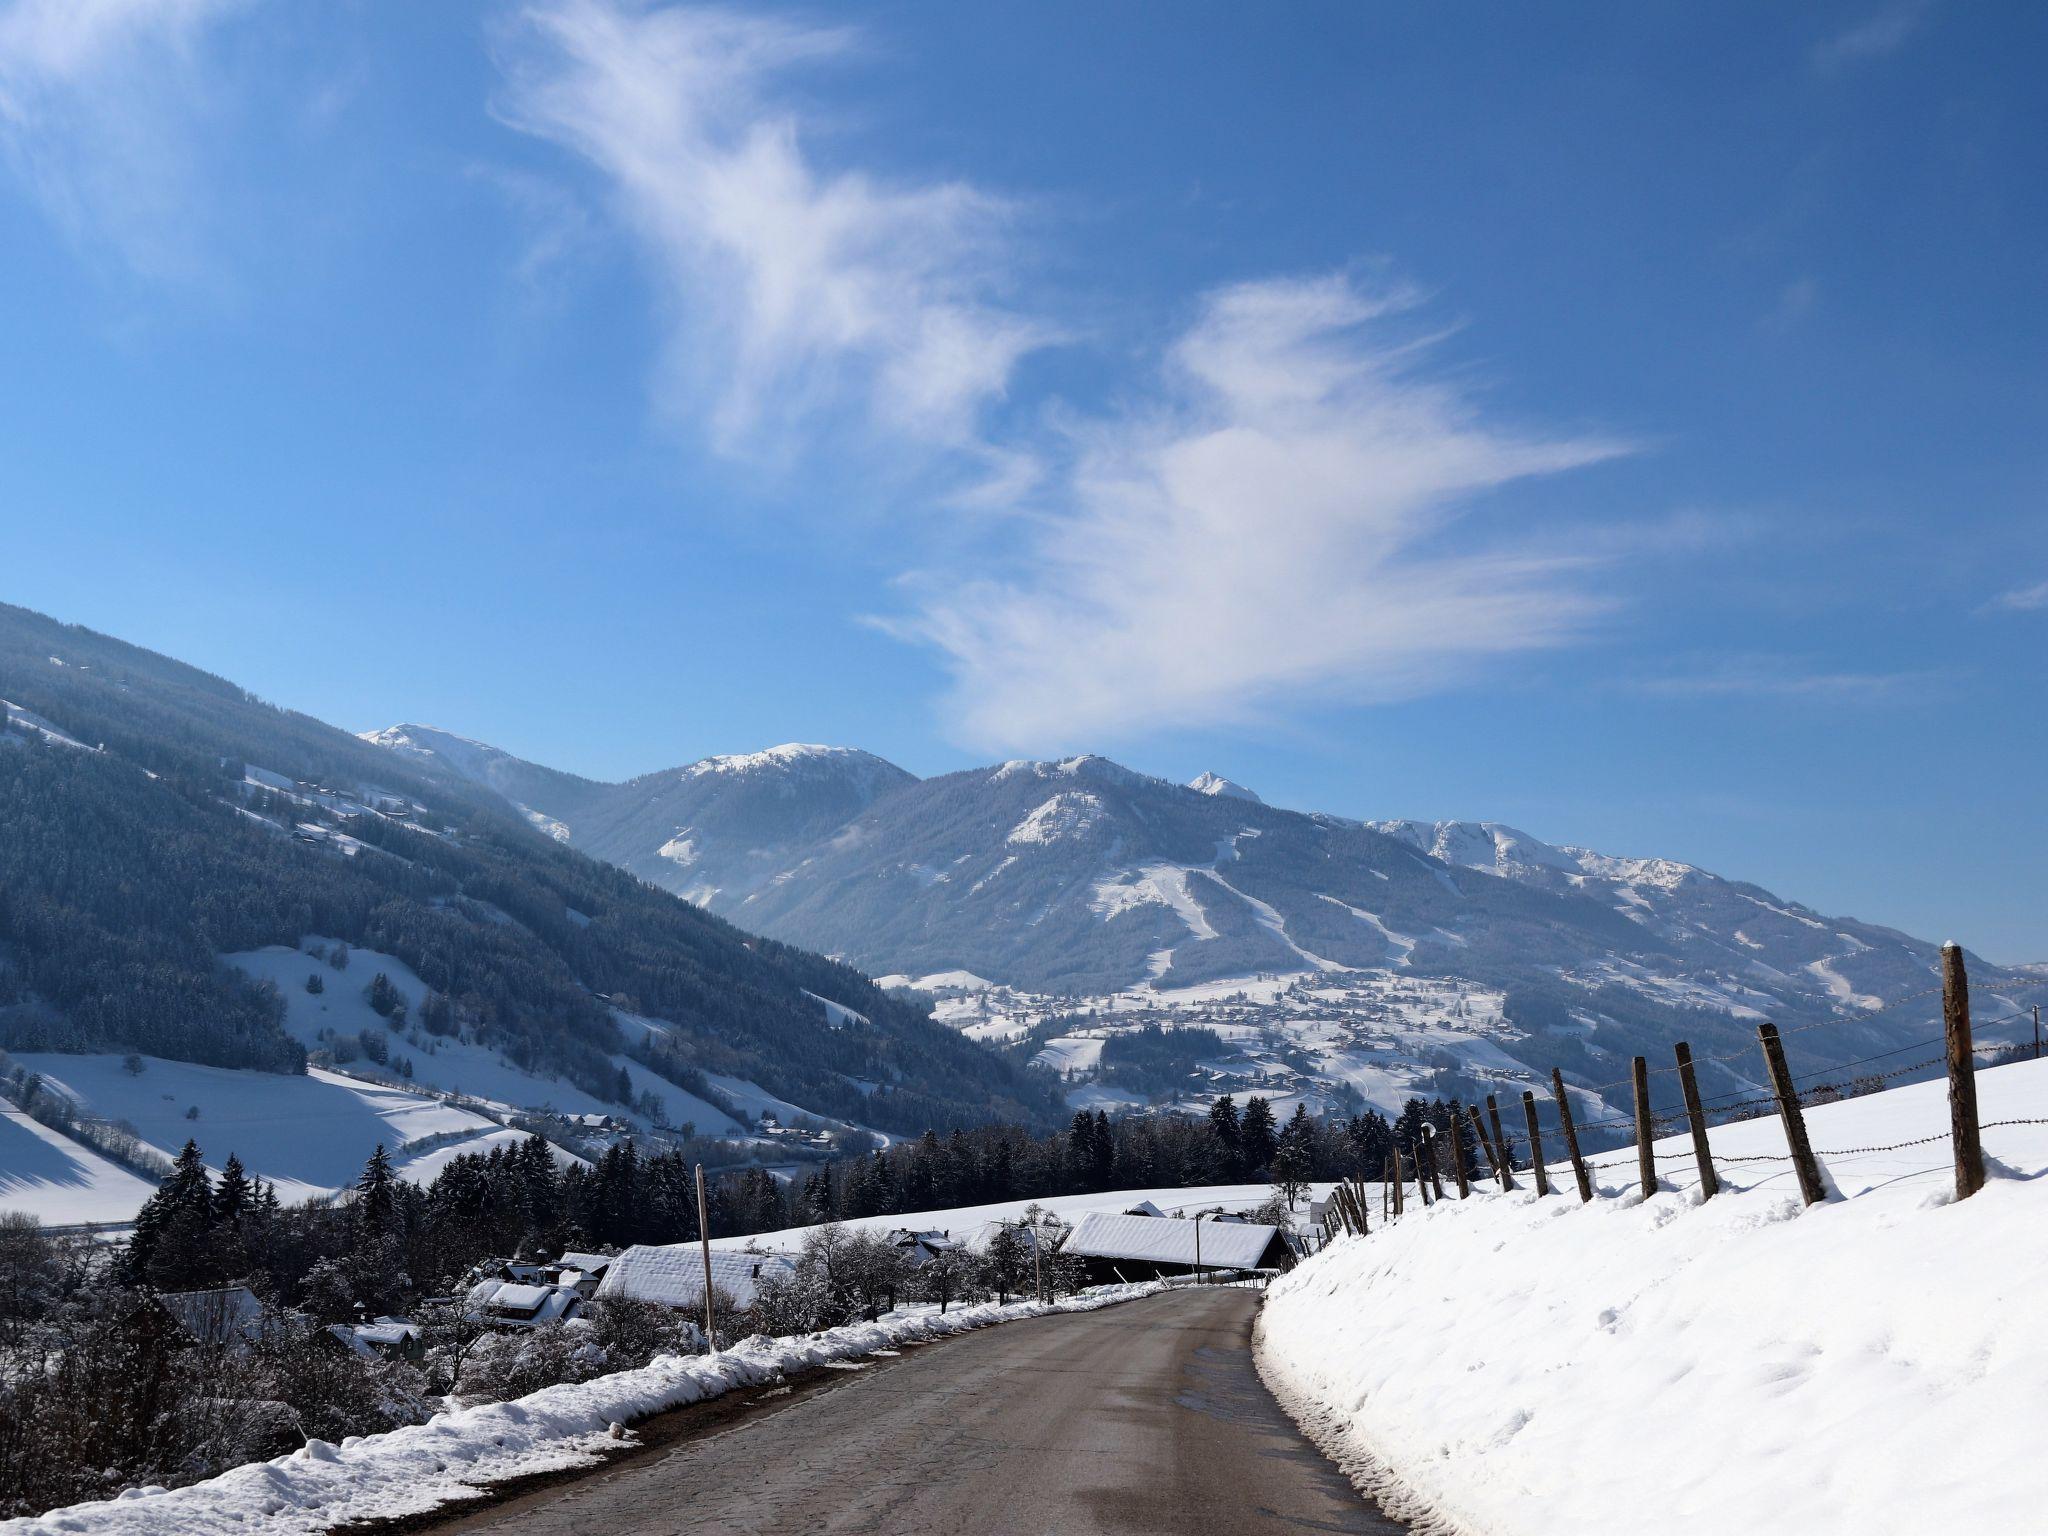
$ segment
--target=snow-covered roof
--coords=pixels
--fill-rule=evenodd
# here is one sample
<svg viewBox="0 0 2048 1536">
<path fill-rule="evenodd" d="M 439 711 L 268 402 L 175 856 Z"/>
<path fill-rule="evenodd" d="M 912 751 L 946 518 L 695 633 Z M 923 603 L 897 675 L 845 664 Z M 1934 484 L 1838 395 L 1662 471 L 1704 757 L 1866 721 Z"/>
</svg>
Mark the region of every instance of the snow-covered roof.
<svg viewBox="0 0 2048 1536">
<path fill-rule="evenodd" d="M 1152 1218 L 1165 1218 L 1165 1212 L 1157 1205 L 1149 1199 L 1144 1199 L 1122 1213 L 1128 1216 L 1140 1216 Z"/>
<path fill-rule="evenodd" d="M 1274 1226 L 1250 1223 L 1198 1222 L 1179 1218 L 1138 1216 L 1093 1211 L 1083 1216 L 1065 1245 L 1064 1252 L 1081 1256 L 1194 1266 L 1197 1258 L 1197 1228 L 1201 1263 L 1206 1268 L 1257 1268 L 1278 1232 Z"/>
<path fill-rule="evenodd" d="M 577 1270 L 586 1274 L 601 1275 L 612 1262 L 611 1256 L 600 1254 L 575 1251 L 564 1251 L 556 1262 L 559 1268 Z"/>
<path fill-rule="evenodd" d="M 470 1296 L 473 1309 L 480 1308 L 490 1321 L 501 1324 L 536 1325 L 568 1319 L 581 1309 L 582 1298 L 573 1287 L 543 1284 L 497 1283 L 486 1282 L 474 1289 Z"/>
<path fill-rule="evenodd" d="M 617 1298 L 649 1301 L 680 1308 L 703 1305 L 703 1260 L 697 1243 L 667 1245 L 634 1245 L 613 1259 L 597 1292 L 599 1299 Z M 714 1250 L 711 1255 L 712 1283 L 742 1308 L 753 1305 L 761 1277 L 772 1272 L 794 1273 L 794 1264 L 785 1256 L 733 1250 Z"/>
</svg>

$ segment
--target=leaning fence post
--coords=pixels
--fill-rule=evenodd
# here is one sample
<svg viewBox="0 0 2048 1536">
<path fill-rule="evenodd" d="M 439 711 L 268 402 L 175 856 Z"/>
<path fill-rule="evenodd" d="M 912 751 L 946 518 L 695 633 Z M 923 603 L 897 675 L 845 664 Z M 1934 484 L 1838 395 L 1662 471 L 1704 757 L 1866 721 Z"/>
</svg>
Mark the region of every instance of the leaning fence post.
<svg viewBox="0 0 2048 1536">
<path fill-rule="evenodd" d="M 1442 1176 L 1442 1147 L 1435 1126 L 1426 1124 L 1423 1129 L 1425 1143 L 1429 1149 L 1429 1171 L 1435 1199 L 1441 1202 L 1445 1197 Z"/>
<path fill-rule="evenodd" d="M 1419 1198 L 1424 1207 L 1428 1207 L 1432 1202 L 1420 1144 L 1410 1143 L 1410 1155 L 1414 1165 Z"/>
<path fill-rule="evenodd" d="M 1552 1077 L 1554 1093 L 1558 1108 L 1563 1136 L 1582 1201 L 1588 1203 L 1594 1198 L 1588 1170 L 1581 1154 L 1568 1098 L 1560 1070 L 1553 1067 Z"/>
<path fill-rule="evenodd" d="M 1692 1056 L 1687 1042 L 1680 1041 L 1675 1044 L 1675 1054 L 1700 1180 L 1702 1200 L 1709 1199 L 1719 1192 L 1718 1180 L 1712 1161 L 1705 1118 L 1698 1089 Z"/>
<path fill-rule="evenodd" d="M 1396 1143 L 1392 1152 L 1393 1176 L 1393 1213 L 1397 1217 L 1403 1214 L 1405 1202 L 1405 1174 L 1400 1146 Z"/>
<path fill-rule="evenodd" d="M 1818 1164 L 1808 1139 L 1802 1110 L 1787 1067 L 1779 1033 L 1774 1023 L 1766 1022 L 1759 1025 L 1758 1031 L 1804 1203 L 1811 1206 L 1827 1197 Z"/>
<path fill-rule="evenodd" d="M 1645 1199 L 1657 1193 L 1657 1179 L 1653 1146 L 1647 1066 L 1646 1059 L 1638 1054 L 1632 1061 L 1635 1120 L 1640 1180 Z"/>
<path fill-rule="evenodd" d="M 1449 1104 L 1451 1134 L 1450 1139 L 1450 1155 L 1460 1200 L 1468 1199 L 1470 1191 L 1467 1172 L 1464 1165 L 1461 1141 L 1464 1127 L 1463 1112 L 1458 1101 L 1454 1099 Z"/>
<path fill-rule="evenodd" d="M 1487 1109 L 1493 1138 L 1500 1183 L 1503 1191 L 1512 1190 L 1515 1186 L 1511 1174 L 1511 1164 L 1507 1140 L 1503 1131 L 1495 1095 L 1489 1094 L 1487 1098 Z"/>
<path fill-rule="evenodd" d="M 1957 1199 L 1967 1198 L 1982 1188 L 1986 1178 L 1981 1144 L 1967 978 L 1963 953 L 1959 945 L 1951 940 L 1942 947 L 1943 1005 L 1952 1138 L 1953 1142 Z"/>
<path fill-rule="evenodd" d="M 1551 1192 L 1542 1153 L 1535 1101 L 1533 1092 L 1525 1090 L 1522 1095 L 1528 1135 L 1534 1183 L 1539 1196 L 1546 1196 Z"/>
<path fill-rule="evenodd" d="M 1481 1117 L 1479 1109 L 1476 1105 L 1467 1105 L 1466 1110 L 1477 1144 L 1485 1157 L 1489 1168 L 1498 1176 L 1501 1172 L 1499 1162 Z"/>
</svg>

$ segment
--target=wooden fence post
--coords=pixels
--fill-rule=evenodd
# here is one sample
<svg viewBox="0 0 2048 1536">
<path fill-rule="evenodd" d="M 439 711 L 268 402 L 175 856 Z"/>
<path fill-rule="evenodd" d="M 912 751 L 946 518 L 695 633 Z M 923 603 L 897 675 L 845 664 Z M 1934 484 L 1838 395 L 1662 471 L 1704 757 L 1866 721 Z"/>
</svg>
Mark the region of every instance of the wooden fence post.
<svg viewBox="0 0 2048 1536">
<path fill-rule="evenodd" d="M 1957 1200 L 1966 1198 L 1983 1188 L 1985 1171 L 1981 1144 L 1967 978 L 1962 947 L 1951 940 L 1942 947 L 1943 1003 L 1950 1110 Z"/>
<path fill-rule="evenodd" d="M 1467 1172 L 1464 1167 L 1461 1141 L 1464 1123 L 1460 1104 L 1454 1098 L 1449 1105 L 1451 1131 L 1450 1142 L 1450 1153 L 1459 1199 L 1463 1200 L 1469 1197 L 1469 1184 Z"/>
<path fill-rule="evenodd" d="M 1810 1206 L 1825 1199 L 1825 1188 L 1808 1139 L 1801 1106 L 1786 1064 L 1781 1039 L 1774 1023 L 1766 1022 L 1757 1027 L 1804 1203 Z"/>
<path fill-rule="evenodd" d="M 1593 1197 L 1589 1173 L 1580 1151 L 1574 1121 L 1560 1069 L 1552 1068 L 1553 1087 L 1561 1124 L 1561 1129 L 1582 1201 L 1589 1204 Z"/>
<path fill-rule="evenodd" d="M 1442 1175 L 1442 1152 L 1441 1141 L 1433 1124 L 1426 1124 L 1423 1129 L 1425 1142 L 1430 1151 L 1429 1168 L 1435 1199 L 1441 1202 L 1445 1197 Z"/>
<path fill-rule="evenodd" d="M 1419 1198 L 1424 1207 L 1428 1207 L 1432 1201 L 1420 1145 L 1411 1142 L 1410 1155 L 1414 1165 Z"/>
<path fill-rule="evenodd" d="M 1522 1096 L 1529 1142 L 1533 1176 L 1538 1197 L 1549 1196 L 1550 1188 L 1542 1153 L 1534 1093 L 1525 1089 Z"/>
<path fill-rule="evenodd" d="M 1487 1111 L 1494 1143 L 1498 1171 L 1502 1190 L 1509 1191 L 1515 1187 L 1511 1174 L 1511 1162 L 1508 1143 L 1503 1131 L 1495 1095 L 1489 1094 L 1487 1098 Z"/>
<path fill-rule="evenodd" d="M 1705 1117 L 1698 1089 L 1692 1056 L 1687 1042 L 1680 1041 L 1675 1044 L 1676 1060 L 1697 1163 L 1703 1201 L 1718 1194 L 1719 1185 L 1712 1161 Z"/>
<path fill-rule="evenodd" d="M 1404 1213 L 1405 1175 L 1400 1147 L 1397 1143 L 1392 1150 L 1393 1184 L 1393 1214 L 1397 1218 Z"/>
<path fill-rule="evenodd" d="M 1646 1058 L 1639 1055 L 1632 1059 L 1634 1107 L 1640 1183 L 1645 1199 L 1658 1192 L 1653 1143 Z"/>
<path fill-rule="evenodd" d="M 1497 1158 L 1478 1109 L 1477 1105 L 1467 1105 L 1466 1112 L 1472 1129 L 1475 1135 L 1475 1140 L 1485 1157 L 1489 1168 L 1498 1176 L 1501 1172 Z"/>
</svg>

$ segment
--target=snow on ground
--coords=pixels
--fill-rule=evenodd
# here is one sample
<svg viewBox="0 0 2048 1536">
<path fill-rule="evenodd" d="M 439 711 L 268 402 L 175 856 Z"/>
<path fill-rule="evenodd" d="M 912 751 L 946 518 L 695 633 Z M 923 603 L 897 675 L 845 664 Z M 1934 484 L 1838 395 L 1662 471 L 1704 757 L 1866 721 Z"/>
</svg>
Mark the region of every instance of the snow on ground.
<svg viewBox="0 0 2048 1536">
<path fill-rule="evenodd" d="M 2040 1469 L 2038 1415 L 2048 1396 L 2048 1341 L 2036 1318 L 2048 1273 L 2048 1123 L 1987 1128 L 1985 1150 L 2001 1167 L 1981 1194 L 1955 1203 L 1943 1081 L 1819 1107 L 1807 1114 L 1811 1140 L 1844 1198 L 1803 1209 L 1786 1162 L 1783 1139 L 1774 1116 L 1712 1130 L 1724 1193 L 1701 1203 L 1686 1139 L 1657 1144 L 1667 1190 L 1646 1201 L 1632 1193 L 1633 1152 L 1602 1156 L 1604 1199 L 1495 1192 L 1410 1211 L 1394 1226 L 1336 1242 L 1271 1288 L 1258 1332 L 1261 1371 L 1310 1432 L 1399 1516 L 1436 1518 L 1444 1531 L 1519 1536 L 1654 1529 L 1661 1533 L 2015 1531 L 2041 1528 L 2048 1485 Z M 1982 1121 L 2048 1119 L 2048 1062 L 2026 1062 L 1977 1074 Z M 1852 1150 L 1925 1138 L 1925 1144 L 1880 1153 Z M 1570 1190 L 1569 1167 L 1551 1173 Z"/>
<path fill-rule="evenodd" d="M 430 1097 L 375 1085 L 316 1069 L 301 1077 L 143 1057 L 141 1074 L 127 1072 L 123 1056 L 16 1052 L 13 1059 L 99 1118 L 131 1124 L 144 1144 L 169 1158 L 190 1138 L 199 1142 L 209 1166 L 218 1169 L 232 1152 L 254 1173 L 275 1182 L 285 1202 L 324 1195 L 353 1184 L 375 1145 L 384 1144 L 402 1173 L 415 1178 L 414 1158 L 400 1151 L 407 1143 L 430 1137 L 452 1143 L 431 1149 L 435 1168 L 456 1150 L 487 1150 L 490 1140 L 508 1135 L 495 1121 Z M 0 1168 L 15 1176 L 17 1143 L 0 1143 Z M 94 1219 L 62 1207 L 44 1219 L 66 1223 Z M 0 1192 L 0 1208 L 15 1208 L 7 1194 Z M 133 1219 L 139 1198 L 118 1219 Z"/>
<path fill-rule="evenodd" d="M 1092 1071 L 1099 1067 L 1105 1040 L 1099 1036 L 1064 1036 L 1049 1040 L 1033 1058 L 1033 1064 L 1045 1067 L 1063 1075 L 1069 1071 Z"/>
<path fill-rule="evenodd" d="M 1240 1212 L 1252 1210 L 1272 1197 L 1274 1188 L 1265 1182 L 1233 1185 L 1147 1188 L 1028 1199 L 846 1220 L 842 1225 L 849 1231 L 887 1232 L 901 1228 L 917 1231 L 943 1231 L 970 1238 L 994 1222 L 1018 1220 L 1034 1204 L 1071 1224 L 1089 1211 L 1123 1212 L 1147 1200 L 1170 1215 L 1212 1211 Z M 795 1227 L 762 1234 L 712 1239 L 714 1249 L 756 1249 L 766 1252 L 795 1251 L 814 1227 Z M 1304 1196 L 1297 1210 L 1297 1224 L 1306 1229 L 1311 1196 Z M 1322 1182 L 1313 1186 L 1313 1198 L 1322 1198 L 1331 1186 Z"/>
<path fill-rule="evenodd" d="M 83 1145 L 39 1123 L 13 1107 L 0 1107 L 0 1211 L 27 1213 L 49 1227 L 87 1223 L 114 1224 L 130 1222 L 156 1186 Z"/>
<path fill-rule="evenodd" d="M 332 949 L 337 941 L 308 938 L 301 947 L 275 946 L 223 956 L 226 962 L 256 979 L 274 981 L 285 1003 L 285 1032 L 314 1050 L 331 1043 L 331 1038 L 357 1036 L 364 1028 L 388 1032 L 387 1022 L 370 1007 L 364 991 L 381 971 L 405 999 L 409 1014 L 416 1021 L 429 988 L 401 959 L 367 949 L 353 949 L 347 970 L 339 971 L 303 950 L 316 942 Z M 596 1097 L 566 1080 L 537 1075 L 513 1064 L 495 1049 L 479 1043 L 428 1035 L 416 1028 L 391 1036 L 392 1051 L 413 1061 L 413 1081 L 422 1087 L 470 1096 L 510 1108 L 549 1109 L 565 1114 L 612 1114 L 633 1118 L 623 1106 Z M 665 1123 L 693 1123 L 701 1132 L 743 1134 L 745 1129 L 720 1110 L 662 1078 L 620 1053 L 610 1060 L 631 1079 L 636 1096 L 649 1091 L 663 1102 Z M 649 1028 L 660 1022 L 617 1013 L 622 1029 Z M 320 975 L 324 990 L 316 995 L 305 990 L 308 975 Z M 354 1069 L 374 1074 L 374 1065 L 359 1061 Z"/>
<path fill-rule="evenodd" d="M 1057 1302 L 965 1306 L 943 1315 L 925 1307 L 885 1315 L 882 1319 L 792 1339 L 750 1338 L 714 1355 L 659 1358 L 645 1368 L 548 1388 L 512 1402 L 439 1413 L 428 1423 L 334 1445 L 318 1440 L 284 1457 L 251 1464 L 177 1490 L 152 1489 L 0 1523 L 4 1536 L 311 1536 L 349 1523 L 415 1516 L 513 1478 L 592 1465 L 620 1446 L 609 1428 L 739 1389 L 772 1383 L 797 1372 L 1022 1318 L 1090 1310 L 1156 1293 L 1160 1285 L 1104 1286 Z"/>
</svg>

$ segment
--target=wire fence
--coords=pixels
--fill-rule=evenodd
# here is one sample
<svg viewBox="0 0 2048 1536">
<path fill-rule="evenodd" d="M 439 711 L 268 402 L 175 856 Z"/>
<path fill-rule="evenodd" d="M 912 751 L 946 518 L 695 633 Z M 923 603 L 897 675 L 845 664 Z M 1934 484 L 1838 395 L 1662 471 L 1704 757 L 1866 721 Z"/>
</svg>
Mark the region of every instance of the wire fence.
<svg viewBox="0 0 2048 1536">
<path fill-rule="evenodd" d="M 1411 1182 L 1424 1205 L 1447 1197 L 1445 1184 L 1455 1180 L 1459 1199 L 1487 1179 L 1513 1189 L 1517 1174 L 1533 1178 L 1541 1194 L 1565 1166 L 1543 1157 L 1542 1138 L 1559 1135 L 1582 1200 L 1606 1193 L 1595 1176 L 1632 1172 L 1648 1196 L 1665 1185 L 1659 1169 L 1669 1165 L 1696 1165 L 1703 1199 L 1719 1193 L 1718 1165 L 1776 1165 L 1793 1167 L 1809 1205 L 1837 1193 L 1823 1174 L 1823 1160 L 1868 1156 L 1953 1141 L 1957 1198 L 1967 1198 L 1984 1184 L 1983 1131 L 2048 1124 L 2048 1116 L 1978 1120 L 1974 1078 L 1982 1065 L 2044 1053 L 2039 1010 L 2008 994 L 2040 992 L 2047 983 L 2020 981 L 1977 988 L 2005 1010 L 1972 1023 L 1969 983 L 1961 950 L 1952 944 L 1942 949 L 1941 984 L 1864 1010 L 1780 1031 L 1769 1022 L 1759 1023 L 1757 1046 L 1695 1058 L 1681 1042 L 1670 1065 L 1653 1067 L 1642 1057 L 1633 1058 L 1630 1076 L 1603 1084 L 1570 1084 L 1553 1071 L 1547 1102 L 1539 1102 L 1535 1083 L 1521 1094 L 1528 1132 L 1519 1139 L 1505 1127 L 1496 1095 L 1485 1096 L 1485 1107 L 1449 1105 L 1450 1139 L 1435 1125 L 1395 1149 L 1382 1171 L 1380 1220 L 1403 1215 Z M 1889 1143 L 1814 1149 L 1805 1131 L 1806 1108 L 1862 1095 L 1932 1068 L 1946 1068 L 1949 1081 L 1950 1129 Z M 1942 1032 L 1795 1074 L 1786 1065 L 1782 1041 L 1789 1035 L 1860 1025 L 1931 998 L 1941 999 Z M 1714 1154 L 1710 1131 L 1773 1112 L 1782 1120 L 1788 1149 L 1782 1153 Z M 1322 1238 L 1370 1231 L 1366 1184 L 1355 1179 L 1340 1181 L 1324 1205 Z M 1738 1086 L 1708 1097 L 1697 1092 L 1698 1067 L 1756 1060 L 1760 1046 L 1765 1081 L 1742 1078 Z M 1577 1117 L 1572 1110 L 1572 1095 L 1599 1097 L 1625 1087 L 1633 1099 L 1633 1112 Z M 1602 1139 L 1613 1130 L 1626 1130 L 1636 1143 L 1627 1154 L 1589 1162 L 1578 1145 L 1582 1133 Z M 1655 1109 L 1649 1083 L 1667 1074 L 1680 1077 L 1682 1107 Z M 2030 1027 L 2031 1038 L 1977 1043 L 1975 1031 Z M 1690 1132 L 1692 1146 L 1659 1151 L 1652 1142 Z M 1452 1142 L 1447 1181 L 1444 1140 Z M 1465 1167 L 1473 1151 L 1482 1170 Z"/>
</svg>

